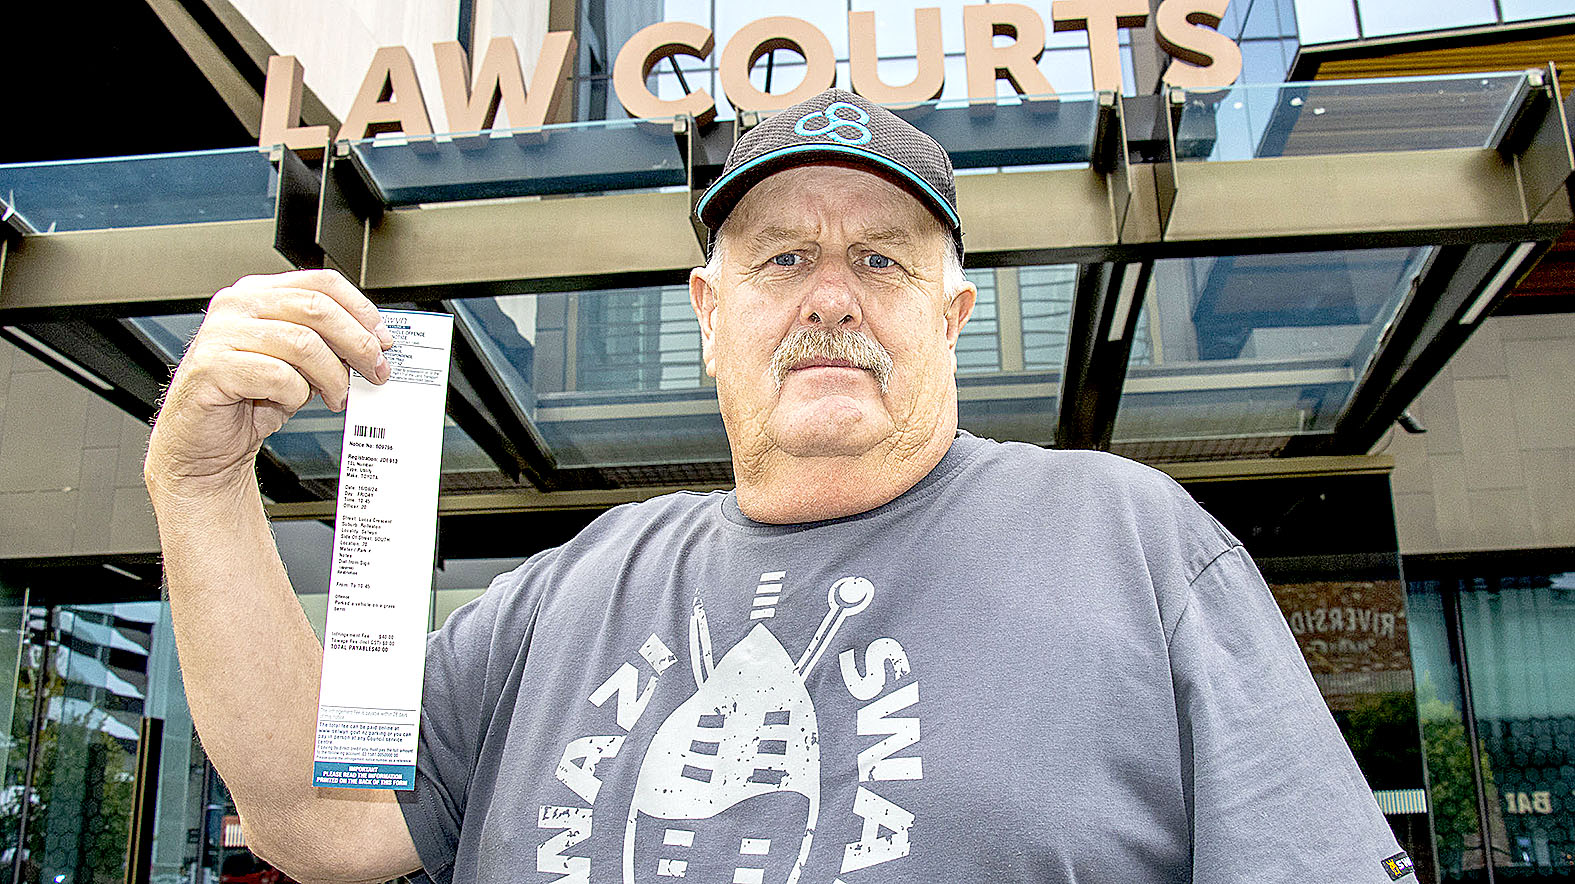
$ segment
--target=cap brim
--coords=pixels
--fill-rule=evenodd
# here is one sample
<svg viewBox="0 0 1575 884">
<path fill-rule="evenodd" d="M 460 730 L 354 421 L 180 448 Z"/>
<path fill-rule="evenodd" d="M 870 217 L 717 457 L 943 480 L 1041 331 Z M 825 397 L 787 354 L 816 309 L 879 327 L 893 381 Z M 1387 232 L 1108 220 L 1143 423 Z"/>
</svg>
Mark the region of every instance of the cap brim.
<svg viewBox="0 0 1575 884">
<path fill-rule="evenodd" d="M 912 191 L 955 232 L 961 228 L 960 217 L 947 200 L 927 181 L 906 167 L 882 155 L 853 146 L 814 142 L 789 145 L 770 151 L 741 164 L 720 177 L 702 195 L 695 206 L 695 216 L 712 231 L 716 231 L 745 193 L 765 178 L 784 169 L 826 160 L 870 166 L 887 173 Z"/>
</svg>

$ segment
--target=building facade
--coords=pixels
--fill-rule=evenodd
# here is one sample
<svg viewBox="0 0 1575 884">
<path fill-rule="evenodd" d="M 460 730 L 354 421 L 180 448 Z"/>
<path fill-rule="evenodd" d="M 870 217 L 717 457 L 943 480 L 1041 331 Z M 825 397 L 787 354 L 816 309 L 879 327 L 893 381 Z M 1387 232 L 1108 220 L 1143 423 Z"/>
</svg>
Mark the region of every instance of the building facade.
<svg viewBox="0 0 1575 884">
<path fill-rule="evenodd" d="M 1553 0 L 1455 0 L 1425 14 L 1405 3 L 1262 0 L 1226 4 L 1215 29 L 1239 47 L 1242 68 L 1231 89 L 1172 97 L 1163 80 L 1174 63 L 1153 26 L 1116 28 L 1109 46 L 1089 30 L 1057 29 L 1051 3 L 1024 4 L 1044 32 L 1036 67 L 1061 99 L 1047 117 L 1030 78 L 988 80 L 999 101 L 991 125 L 955 123 L 971 92 L 964 3 L 940 3 L 939 40 L 926 42 L 912 5 L 825 0 L 744 7 L 715 0 L 282 4 L 257 0 L 148 0 L 99 25 L 81 61 L 158 79 L 116 108 L 103 98 L 101 138 L 69 126 L 61 98 L 16 110 L 34 138 L 7 147 L 0 192 L 28 227 L 12 224 L 0 277 L 0 619 L 0 715 L 11 710 L 0 815 L 0 859 L 16 881 L 271 881 L 227 823 L 234 810 L 194 736 L 179 678 L 140 463 L 159 382 L 198 323 L 197 299 L 244 272 L 288 268 L 300 255 L 279 218 L 291 160 L 259 151 L 269 57 L 293 54 L 304 73 L 299 125 L 341 125 L 380 46 L 406 46 L 435 132 L 451 131 L 434 42 L 459 41 L 478 64 L 495 37 L 512 37 L 531 84 L 550 30 L 575 35 L 564 105 L 528 172 L 484 165 L 502 141 L 463 157 L 440 135 L 431 145 L 460 176 L 401 176 L 413 143 L 396 133 L 356 144 L 380 206 L 351 219 L 359 247 L 307 242 L 389 304 L 440 305 L 470 332 L 450 400 L 432 625 L 530 553 L 565 539 L 605 507 L 679 487 L 724 488 L 732 477 L 681 274 L 701 253 L 689 230 L 626 248 L 604 236 L 620 213 L 680 218 L 713 152 L 756 112 L 737 110 L 724 49 L 763 16 L 795 15 L 825 36 L 837 85 L 851 84 L 863 12 L 873 12 L 874 66 L 884 83 L 916 78 L 935 55 L 943 75 L 936 104 L 906 111 L 955 150 L 979 306 L 958 349 L 963 426 L 980 434 L 1066 447 L 1105 447 L 1169 470 L 1252 551 L 1388 819 L 1427 882 L 1575 875 L 1575 427 L 1566 393 L 1575 381 L 1575 280 L 1565 270 L 1566 178 L 1537 190 L 1538 146 L 1560 102 L 1545 95 L 1575 49 L 1575 7 Z M 281 548 L 308 617 L 322 634 L 341 424 L 319 404 L 273 441 L 264 470 Z M 713 35 L 714 51 L 661 59 L 643 81 L 657 100 L 707 91 L 717 120 L 682 131 L 633 119 L 615 81 L 619 52 L 656 22 L 690 22 Z M 778 50 L 745 69 L 753 91 L 780 95 L 821 74 L 807 51 Z M 148 256 L 165 274 L 102 266 L 162 229 L 236 260 L 205 265 L 195 251 Z M 1385 157 L 1426 169 L 1411 206 L 1338 207 L 1405 175 Z M 529 225 L 551 222 L 573 231 L 545 258 Z M 1350 184 L 1309 198 L 1285 183 L 1323 174 Z M 569 184 L 523 193 L 516 182 L 545 169 Z M 415 244 L 453 242 L 491 230 L 450 259 Z M 1230 217 L 1278 194 L 1295 203 L 1245 220 Z M 1104 207 L 1116 236 L 1082 228 L 1089 206 Z M 28 22 L 45 55 L 64 21 Z M 190 113 L 158 115 L 160 88 Z M 1506 178 L 1478 152 L 1491 148 L 1516 172 Z M 204 176 L 229 184 L 197 193 L 180 183 Z M 220 238 L 257 228 L 262 248 Z M 1267 224 L 1271 235 L 1252 240 L 1236 221 Z M 1115 150 L 1100 127 L 1115 120 L 1123 133 Z"/>
</svg>

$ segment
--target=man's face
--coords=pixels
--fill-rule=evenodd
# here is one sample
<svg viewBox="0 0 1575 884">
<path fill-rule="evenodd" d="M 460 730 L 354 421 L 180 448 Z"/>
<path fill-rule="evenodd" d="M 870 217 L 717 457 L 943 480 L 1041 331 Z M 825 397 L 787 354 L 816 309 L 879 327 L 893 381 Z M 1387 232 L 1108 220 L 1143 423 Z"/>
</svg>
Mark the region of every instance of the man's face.
<svg viewBox="0 0 1575 884">
<path fill-rule="evenodd" d="M 896 457 L 916 452 L 955 426 L 955 343 L 974 303 L 975 290 L 967 283 L 947 298 L 943 277 L 950 235 L 916 198 L 877 175 L 850 167 L 811 165 L 779 172 L 752 188 L 732 211 L 725 229 L 719 272 L 709 281 L 699 271 L 691 277 L 692 298 L 701 324 L 707 372 L 717 380 L 719 399 L 735 458 L 750 462 L 776 451 L 797 457 L 861 455 L 883 445 Z M 853 360 L 832 358 L 822 346 L 799 347 L 791 358 L 773 357 L 801 329 L 823 330 L 827 337 L 865 336 L 843 352 Z M 883 350 L 891 360 L 884 390 L 869 358 Z"/>
</svg>

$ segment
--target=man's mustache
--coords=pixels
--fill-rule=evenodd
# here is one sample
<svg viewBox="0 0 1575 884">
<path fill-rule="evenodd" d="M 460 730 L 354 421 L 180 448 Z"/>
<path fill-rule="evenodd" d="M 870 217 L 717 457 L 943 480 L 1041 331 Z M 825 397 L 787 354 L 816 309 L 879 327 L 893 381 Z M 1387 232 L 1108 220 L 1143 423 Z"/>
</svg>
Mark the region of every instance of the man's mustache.
<svg viewBox="0 0 1575 884">
<path fill-rule="evenodd" d="M 815 360 L 846 361 L 856 367 L 872 372 L 882 392 L 886 391 L 893 368 L 893 361 L 886 349 L 871 337 L 861 332 L 833 328 L 801 327 L 790 333 L 775 350 L 770 365 L 770 372 L 779 390 L 788 373 L 796 367 Z"/>
</svg>

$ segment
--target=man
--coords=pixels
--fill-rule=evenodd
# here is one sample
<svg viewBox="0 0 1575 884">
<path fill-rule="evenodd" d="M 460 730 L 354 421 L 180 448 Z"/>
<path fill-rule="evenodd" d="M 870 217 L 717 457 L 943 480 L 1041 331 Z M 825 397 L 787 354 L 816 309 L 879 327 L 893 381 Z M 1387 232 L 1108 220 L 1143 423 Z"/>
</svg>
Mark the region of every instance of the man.
<svg viewBox="0 0 1575 884">
<path fill-rule="evenodd" d="M 319 650 L 274 552 L 251 468 L 259 444 L 315 392 L 335 409 L 345 404 L 348 366 L 380 382 L 388 339 L 372 306 L 338 275 L 311 272 L 247 279 L 219 294 L 175 377 L 150 445 L 146 474 L 159 519 L 187 694 L 207 752 L 232 791 L 253 849 L 301 880 L 373 881 L 421 869 L 433 882 L 695 880 L 705 882 L 1017 881 L 1082 882 L 1393 881 L 1409 868 L 1318 694 L 1274 601 L 1241 546 L 1162 474 L 1109 455 L 998 444 L 958 433 L 954 349 L 976 295 L 960 271 L 961 236 L 948 157 L 929 137 L 851 93 L 831 91 L 773 117 L 743 137 L 696 211 L 715 236 L 709 263 L 691 274 L 692 298 L 731 447 L 738 488 L 729 494 L 678 494 L 611 510 L 565 546 L 537 555 L 454 615 L 429 641 L 417 788 L 402 794 L 309 788 Z"/>
</svg>

